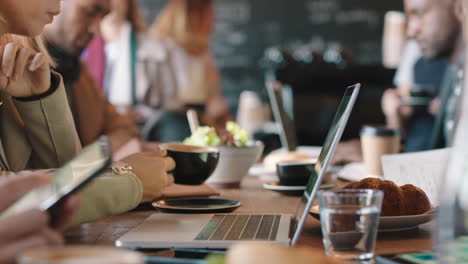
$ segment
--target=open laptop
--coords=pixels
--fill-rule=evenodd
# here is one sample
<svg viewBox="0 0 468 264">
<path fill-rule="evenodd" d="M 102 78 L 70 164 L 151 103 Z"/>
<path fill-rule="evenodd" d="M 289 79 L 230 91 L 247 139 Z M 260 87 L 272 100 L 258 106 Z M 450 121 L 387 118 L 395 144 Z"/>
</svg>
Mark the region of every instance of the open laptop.
<svg viewBox="0 0 468 264">
<path fill-rule="evenodd" d="M 285 107 L 285 97 L 289 98 L 289 101 L 292 101 L 292 94 L 291 87 L 282 85 L 278 83 L 270 83 L 267 87 L 269 97 L 273 111 L 274 117 L 280 128 L 280 138 L 283 148 L 285 148 L 289 151 L 296 151 L 297 145 L 296 132 L 292 116 L 292 112 L 288 114 Z"/>
<path fill-rule="evenodd" d="M 347 88 L 322 148 L 319 158 L 299 204 L 295 215 L 275 214 L 204 214 L 194 215 L 154 214 L 147 218 L 137 227 L 121 237 L 116 242 L 116 246 L 135 249 L 164 248 L 227 248 L 240 241 L 262 241 L 294 246 L 297 242 L 314 199 L 347 123 L 360 89 L 360 83 Z"/>
</svg>

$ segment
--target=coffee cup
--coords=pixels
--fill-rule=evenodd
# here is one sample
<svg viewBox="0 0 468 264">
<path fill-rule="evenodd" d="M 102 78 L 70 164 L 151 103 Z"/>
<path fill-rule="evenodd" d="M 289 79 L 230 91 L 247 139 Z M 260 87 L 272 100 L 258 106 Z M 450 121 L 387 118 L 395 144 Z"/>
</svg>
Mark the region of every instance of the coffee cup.
<svg viewBox="0 0 468 264">
<path fill-rule="evenodd" d="M 406 21 L 405 14 L 399 11 L 390 11 L 386 13 L 384 21 L 383 49 L 383 63 L 385 67 L 390 68 L 394 68 L 398 67 L 402 56 L 405 44 L 407 40 L 406 31 Z"/>
<path fill-rule="evenodd" d="M 364 126 L 361 130 L 361 138 L 362 152 L 365 165 L 367 170 L 367 174 L 371 176 L 382 176 L 383 172 L 381 162 L 381 156 L 387 154 L 394 154 L 399 153 L 400 149 L 400 133 L 397 129 L 393 129 L 381 126 Z"/>
<path fill-rule="evenodd" d="M 298 161 L 284 162 L 280 162 L 276 164 L 277 173 L 279 180 L 280 185 L 285 186 L 305 186 L 308 182 L 311 175 L 315 167 L 315 160 L 310 160 L 306 161 Z"/>
<path fill-rule="evenodd" d="M 77 264 L 81 263 L 96 264 L 144 264 L 144 256 L 139 253 L 127 250 L 110 247 L 96 246 L 64 246 L 66 247 L 46 248 L 40 248 L 29 250 L 23 253 L 18 259 L 18 264 Z"/>
<path fill-rule="evenodd" d="M 204 183 L 207 178 L 213 173 L 217 166 L 220 154 L 216 148 L 195 146 L 188 145 L 180 143 L 166 143 L 159 146 L 167 150 L 168 156 L 175 160 L 176 166 L 172 172 L 176 184 L 197 185 Z"/>
</svg>

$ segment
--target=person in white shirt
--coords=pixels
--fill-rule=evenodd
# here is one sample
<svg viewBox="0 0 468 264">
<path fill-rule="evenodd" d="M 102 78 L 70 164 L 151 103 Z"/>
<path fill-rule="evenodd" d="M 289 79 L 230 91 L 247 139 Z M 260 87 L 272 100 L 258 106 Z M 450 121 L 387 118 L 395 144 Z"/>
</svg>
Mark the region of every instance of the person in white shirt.
<svg viewBox="0 0 468 264">
<path fill-rule="evenodd" d="M 224 126 L 224 122 L 230 118 L 227 103 L 221 93 L 220 86 L 219 73 L 210 50 L 209 41 L 213 30 L 214 18 L 214 9 L 212 0 L 171 0 L 156 19 L 147 34 L 140 34 L 135 38 L 128 29 L 122 26 L 120 48 L 114 49 L 113 53 L 120 58 L 113 65 L 113 75 L 108 95 L 111 102 L 125 109 L 134 109 L 138 111 L 125 111 L 133 116 L 137 112 L 150 123 L 147 140 L 155 140 L 163 142 L 172 141 L 180 141 L 189 136 L 190 132 L 185 113 L 190 107 L 199 111 L 203 123 L 214 126 Z M 129 78 L 125 76 L 125 72 L 133 72 L 134 76 Z M 123 55 L 122 51 L 130 51 L 127 56 Z M 137 49 L 131 46 L 137 42 Z M 133 81 L 133 85 L 125 85 Z M 107 48 L 108 54 L 112 52 Z"/>
</svg>

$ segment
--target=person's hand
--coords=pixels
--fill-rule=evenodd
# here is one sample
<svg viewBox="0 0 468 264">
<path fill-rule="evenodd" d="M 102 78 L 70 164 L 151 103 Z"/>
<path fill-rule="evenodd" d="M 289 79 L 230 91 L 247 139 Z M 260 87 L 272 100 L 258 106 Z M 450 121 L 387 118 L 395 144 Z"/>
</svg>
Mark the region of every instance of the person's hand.
<svg viewBox="0 0 468 264">
<path fill-rule="evenodd" d="M 435 97 L 430 103 L 428 108 L 428 112 L 433 115 L 436 116 L 440 110 L 441 105 L 441 101 L 439 97 Z"/>
<path fill-rule="evenodd" d="M 384 93 L 382 99 L 382 110 L 383 112 L 387 118 L 393 118 L 398 116 L 399 114 L 399 109 L 401 105 L 401 100 L 397 90 L 392 88 L 393 89 L 387 89 Z"/>
<path fill-rule="evenodd" d="M 135 174 L 143 183 L 143 197 L 142 202 L 148 202 L 160 197 L 164 188 L 174 183 L 173 175 L 167 173 L 175 168 L 175 163 L 173 159 L 169 157 L 166 157 L 167 153 L 166 150 L 161 150 L 154 152 L 142 152 L 131 155 L 121 160 L 123 162 L 131 166 Z"/>
<path fill-rule="evenodd" d="M 150 142 L 142 141 L 141 144 L 142 152 L 152 152 L 165 153 L 165 149 L 164 151 L 158 144 L 154 142 Z"/>
<path fill-rule="evenodd" d="M 5 46 L 0 46 L 0 60 L 1 64 L 0 85 L 0 91 L 4 92 L 9 95 L 15 97 L 28 97 L 45 93 L 50 88 L 51 76 L 49 63 L 44 54 L 38 53 L 30 48 L 24 47 L 15 43 L 9 43 Z"/>
<path fill-rule="evenodd" d="M 359 139 L 352 139 L 354 140 L 345 141 L 338 144 L 332 163 L 334 165 L 342 165 L 347 163 L 356 162 L 360 162 L 363 160 L 362 156 L 362 152 L 361 143 Z"/>
<path fill-rule="evenodd" d="M 13 263 L 16 257 L 24 251 L 33 248 L 47 246 L 54 246 L 62 244 L 63 240 L 60 234 L 49 226 L 49 217 L 47 213 L 35 209 L 0 219 L 0 263 Z M 34 188 L 50 183 L 51 180 L 50 175 L 29 172 L 19 173 L 19 174 L 6 177 L 0 181 L 0 211 L 2 212 L 28 192 Z"/>
<path fill-rule="evenodd" d="M 78 196 L 72 196 L 67 198 L 65 202 L 57 208 L 55 208 L 50 212 L 51 216 L 51 222 L 50 220 L 51 227 L 55 230 L 59 232 L 63 232 L 72 224 L 74 215 L 78 211 L 79 207 L 80 201 Z"/>
</svg>

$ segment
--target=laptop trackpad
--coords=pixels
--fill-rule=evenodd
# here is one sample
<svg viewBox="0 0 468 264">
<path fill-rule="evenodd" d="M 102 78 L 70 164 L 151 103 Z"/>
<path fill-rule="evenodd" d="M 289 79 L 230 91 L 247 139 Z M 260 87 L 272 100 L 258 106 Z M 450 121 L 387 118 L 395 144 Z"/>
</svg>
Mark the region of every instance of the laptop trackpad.
<svg viewBox="0 0 468 264">
<path fill-rule="evenodd" d="M 152 243 L 172 241 L 189 241 L 194 240 L 197 235 L 214 215 L 208 214 L 201 215 L 199 214 L 194 215 L 186 214 L 154 214 L 149 217 L 139 226 L 119 239 L 120 241 L 131 242 L 137 242 L 141 243 L 150 242 Z"/>
</svg>

